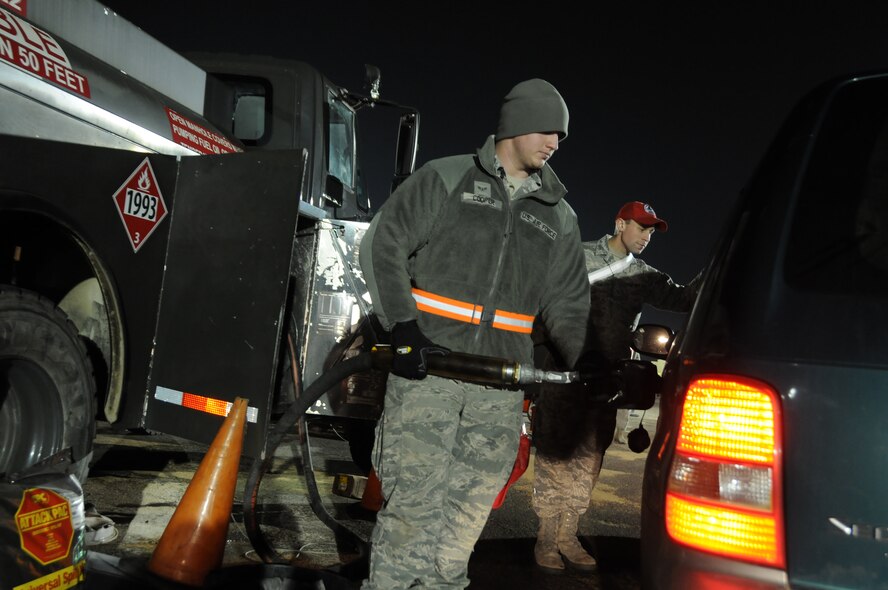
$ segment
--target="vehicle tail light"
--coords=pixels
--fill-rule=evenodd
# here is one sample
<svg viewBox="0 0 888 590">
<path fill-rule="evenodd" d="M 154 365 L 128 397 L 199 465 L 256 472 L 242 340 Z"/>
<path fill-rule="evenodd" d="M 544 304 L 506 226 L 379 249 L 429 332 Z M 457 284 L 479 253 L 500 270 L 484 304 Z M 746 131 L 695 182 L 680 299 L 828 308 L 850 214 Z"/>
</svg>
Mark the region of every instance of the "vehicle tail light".
<svg viewBox="0 0 888 590">
<path fill-rule="evenodd" d="M 695 548 L 725 556 L 781 568 L 785 566 L 782 502 L 780 407 L 777 394 L 771 387 L 759 381 L 730 375 L 705 375 L 694 379 L 688 387 L 667 488 L 665 512 L 667 533 L 676 541 Z"/>
</svg>

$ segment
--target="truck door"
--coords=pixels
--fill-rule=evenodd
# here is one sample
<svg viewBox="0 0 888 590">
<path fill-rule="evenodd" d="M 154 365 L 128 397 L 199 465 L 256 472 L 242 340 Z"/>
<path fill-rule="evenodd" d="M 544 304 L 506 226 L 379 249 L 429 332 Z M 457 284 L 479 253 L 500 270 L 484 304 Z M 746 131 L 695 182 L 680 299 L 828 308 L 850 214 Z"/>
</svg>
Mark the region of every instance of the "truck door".
<svg viewBox="0 0 888 590">
<path fill-rule="evenodd" d="M 160 302 L 153 360 L 148 388 L 145 425 L 149 429 L 208 443 L 214 438 L 231 403 L 237 396 L 249 399 L 244 455 L 256 456 L 264 450 L 282 332 L 286 324 L 290 271 L 306 153 L 290 151 L 181 158 Z"/>
</svg>

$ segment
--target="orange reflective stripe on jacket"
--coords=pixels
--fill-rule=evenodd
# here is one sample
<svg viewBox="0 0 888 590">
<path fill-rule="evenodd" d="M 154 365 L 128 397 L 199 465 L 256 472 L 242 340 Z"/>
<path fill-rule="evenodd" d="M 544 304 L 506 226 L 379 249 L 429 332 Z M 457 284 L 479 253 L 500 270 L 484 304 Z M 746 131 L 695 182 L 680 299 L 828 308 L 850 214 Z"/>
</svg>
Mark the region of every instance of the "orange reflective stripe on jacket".
<svg viewBox="0 0 888 590">
<path fill-rule="evenodd" d="M 511 331 L 530 334 L 532 331 L 534 317 L 522 314 L 513 313 L 500 310 L 496 310 L 492 324 L 494 328 Z"/>
<path fill-rule="evenodd" d="M 483 306 L 477 305 L 438 295 L 418 289 L 412 288 L 412 294 L 418 309 L 425 312 L 456 320 L 474 324 L 481 324 Z M 491 323 L 494 328 L 528 334 L 532 332 L 534 316 L 509 312 L 501 310 L 496 310 Z"/>
</svg>

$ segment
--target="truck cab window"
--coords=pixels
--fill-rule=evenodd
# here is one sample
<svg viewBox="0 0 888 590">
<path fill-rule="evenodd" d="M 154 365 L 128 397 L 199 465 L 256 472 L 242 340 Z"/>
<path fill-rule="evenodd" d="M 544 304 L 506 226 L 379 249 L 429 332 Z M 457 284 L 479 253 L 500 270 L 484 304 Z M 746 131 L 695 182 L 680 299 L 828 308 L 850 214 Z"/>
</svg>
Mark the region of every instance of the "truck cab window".
<svg viewBox="0 0 888 590">
<path fill-rule="evenodd" d="M 265 108 L 266 102 L 264 96 L 254 95 L 244 95 L 237 98 L 234 111 L 233 122 L 233 131 L 236 137 L 245 142 L 255 142 L 264 135 L 265 127 Z"/>
<path fill-rule="evenodd" d="M 328 134 L 329 138 L 328 157 L 328 168 L 329 174 L 339 179 L 345 187 L 351 189 L 355 188 L 355 114 L 347 105 L 331 96 L 332 100 L 328 101 L 329 115 Z"/>
<path fill-rule="evenodd" d="M 205 116 L 222 130 L 236 137 L 248 146 L 260 146 L 266 144 L 271 134 L 272 91 L 269 81 L 259 77 L 217 73 L 213 73 L 207 82 L 207 94 L 205 106 Z"/>
</svg>

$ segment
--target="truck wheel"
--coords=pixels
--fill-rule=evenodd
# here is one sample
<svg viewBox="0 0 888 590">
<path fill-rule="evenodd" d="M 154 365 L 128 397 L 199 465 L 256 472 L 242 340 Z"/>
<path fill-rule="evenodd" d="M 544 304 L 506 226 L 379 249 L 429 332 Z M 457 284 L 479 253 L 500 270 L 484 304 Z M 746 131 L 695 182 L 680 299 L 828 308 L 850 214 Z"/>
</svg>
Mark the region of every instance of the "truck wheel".
<svg viewBox="0 0 888 590">
<path fill-rule="evenodd" d="M 51 301 L 35 293 L 10 286 L 0 285 L 0 473 L 15 473 L 70 447 L 74 462 L 73 473 L 82 482 L 86 481 L 95 435 L 95 381 L 85 348 L 74 326 Z"/>
</svg>

